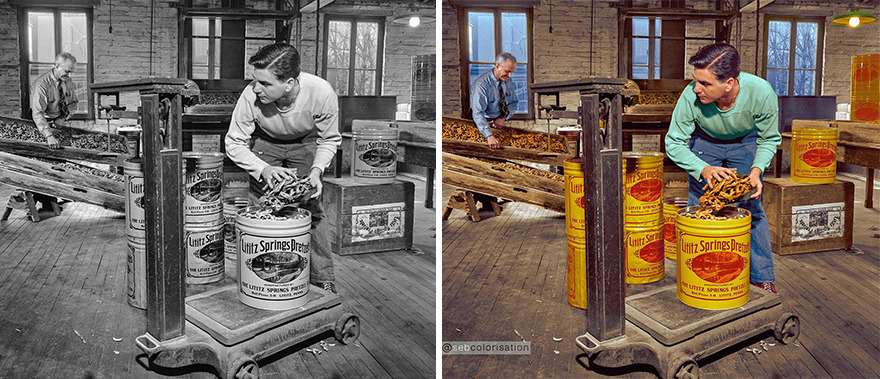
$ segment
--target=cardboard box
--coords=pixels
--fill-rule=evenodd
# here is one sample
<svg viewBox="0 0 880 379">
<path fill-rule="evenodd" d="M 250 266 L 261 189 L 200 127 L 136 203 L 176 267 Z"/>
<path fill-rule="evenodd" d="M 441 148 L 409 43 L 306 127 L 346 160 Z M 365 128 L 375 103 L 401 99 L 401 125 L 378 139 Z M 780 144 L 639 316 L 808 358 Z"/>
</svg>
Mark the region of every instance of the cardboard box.
<svg viewBox="0 0 880 379">
<path fill-rule="evenodd" d="M 852 246 L 853 226 L 853 206 L 854 184 L 843 180 L 827 184 L 811 184 L 794 182 L 787 178 L 764 178 L 763 204 L 770 228 L 772 252 L 782 255 L 815 252 L 848 248 Z"/>
<path fill-rule="evenodd" d="M 407 181 L 396 180 L 386 183 L 376 183 L 348 177 L 341 178 L 324 178 L 323 201 L 328 227 L 323 230 L 329 230 L 332 251 L 340 255 L 345 255 L 406 249 L 412 247 L 414 212 L 414 184 Z"/>
</svg>

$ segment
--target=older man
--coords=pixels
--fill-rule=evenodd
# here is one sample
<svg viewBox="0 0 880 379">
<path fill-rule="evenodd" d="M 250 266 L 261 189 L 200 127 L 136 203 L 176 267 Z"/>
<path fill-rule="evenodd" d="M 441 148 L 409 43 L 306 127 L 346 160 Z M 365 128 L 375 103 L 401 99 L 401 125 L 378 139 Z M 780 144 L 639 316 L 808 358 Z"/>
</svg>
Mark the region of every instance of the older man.
<svg viewBox="0 0 880 379">
<path fill-rule="evenodd" d="M 44 135 L 50 148 L 60 148 L 60 142 L 53 136 L 52 126 L 61 126 L 72 114 L 71 110 L 75 110 L 78 101 L 75 95 L 76 87 L 69 75 L 74 72 L 76 65 L 76 58 L 68 52 L 62 52 L 56 56 L 53 69 L 37 78 L 32 86 L 31 99 L 31 107 L 33 118 L 38 130 Z"/>
<path fill-rule="evenodd" d="M 516 58 L 510 53 L 503 52 L 497 55 L 493 70 L 485 73 L 476 79 L 472 86 L 471 100 L 472 117 L 480 132 L 486 139 L 490 148 L 500 148 L 501 144 L 492 133 L 490 126 L 503 129 L 506 120 L 512 116 L 517 108 L 518 100 L 516 96 L 514 83 L 509 80 L 516 69 Z"/>
</svg>

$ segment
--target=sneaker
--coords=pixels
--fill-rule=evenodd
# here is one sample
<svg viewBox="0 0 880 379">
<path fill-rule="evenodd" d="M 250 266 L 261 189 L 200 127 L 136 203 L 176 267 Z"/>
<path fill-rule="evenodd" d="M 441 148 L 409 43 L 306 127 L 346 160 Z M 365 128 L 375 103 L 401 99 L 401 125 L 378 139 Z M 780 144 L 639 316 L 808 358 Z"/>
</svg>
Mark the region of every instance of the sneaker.
<svg viewBox="0 0 880 379">
<path fill-rule="evenodd" d="M 752 284 L 764 290 L 772 293 L 778 295 L 778 293 L 773 282 L 761 282 L 763 283 L 749 282 Z"/>
<path fill-rule="evenodd" d="M 313 283 L 317 286 L 326 291 L 334 293 L 338 293 L 335 286 L 334 282 L 320 282 L 316 283 Z"/>
</svg>

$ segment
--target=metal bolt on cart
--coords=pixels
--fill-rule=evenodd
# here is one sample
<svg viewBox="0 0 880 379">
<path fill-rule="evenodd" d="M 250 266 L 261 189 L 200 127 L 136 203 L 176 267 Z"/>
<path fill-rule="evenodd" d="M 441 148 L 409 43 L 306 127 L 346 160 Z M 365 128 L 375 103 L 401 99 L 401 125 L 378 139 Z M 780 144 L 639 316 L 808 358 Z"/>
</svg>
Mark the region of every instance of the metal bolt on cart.
<svg viewBox="0 0 880 379">
<path fill-rule="evenodd" d="M 92 92 L 97 95 L 133 91 L 140 92 L 144 145 L 142 154 L 145 182 L 147 318 L 146 333 L 136 339 L 137 346 L 147 354 L 150 368 L 177 368 L 196 365 L 211 365 L 222 378 L 259 378 L 259 360 L 326 332 L 332 332 L 342 344 L 353 343 L 359 336 L 360 322 L 357 316 L 343 312 L 342 301 L 339 295 L 311 285 L 309 302 L 300 307 L 282 311 L 272 311 L 253 308 L 239 302 L 237 285 L 229 285 L 196 295 L 187 297 L 185 285 L 186 263 L 183 236 L 182 146 L 181 119 L 183 97 L 189 95 L 185 79 L 149 77 L 127 81 L 91 85 Z"/>
<path fill-rule="evenodd" d="M 625 80 L 616 78 L 588 78 L 574 81 L 534 84 L 531 88 L 532 94 L 542 95 L 553 95 L 565 91 L 578 91 L 580 95 L 580 111 L 584 177 L 587 291 L 586 332 L 575 340 L 588 357 L 590 367 L 621 367 L 636 364 L 652 365 L 663 378 L 695 378 L 699 376 L 699 360 L 752 337 L 771 331 L 779 341 L 785 344 L 794 342 L 799 334 L 799 318 L 783 310 L 781 296 L 771 294 L 751 285 L 751 299 L 741 307 L 724 310 L 706 310 L 689 307 L 678 300 L 676 285 L 667 285 L 633 296 L 625 297 L 622 197 L 622 92 Z"/>
</svg>

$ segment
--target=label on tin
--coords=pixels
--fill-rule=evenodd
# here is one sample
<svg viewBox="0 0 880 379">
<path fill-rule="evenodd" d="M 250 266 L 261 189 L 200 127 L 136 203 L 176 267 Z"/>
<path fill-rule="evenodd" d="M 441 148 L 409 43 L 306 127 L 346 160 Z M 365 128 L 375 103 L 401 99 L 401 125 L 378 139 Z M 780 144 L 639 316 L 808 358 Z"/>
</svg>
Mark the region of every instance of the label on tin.
<svg viewBox="0 0 880 379">
<path fill-rule="evenodd" d="M 653 169 L 627 172 L 625 176 L 624 217 L 631 216 L 640 216 L 653 215 L 661 212 L 662 203 L 660 199 L 662 195 L 663 183 L 663 174 L 662 169 Z"/>
<path fill-rule="evenodd" d="M 360 206 L 352 206 L 351 242 L 359 242 L 404 237 L 405 213 L 405 203 L 402 202 Z"/>
<path fill-rule="evenodd" d="M 676 229 L 675 226 L 676 213 L 674 212 L 664 211 L 664 225 L 663 229 L 664 233 L 664 249 L 666 258 L 673 259 L 677 259 Z"/>
<path fill-rule="evenodd" d="M 212 278 L 223 274 L 224 270 L 224 252 L 223 229 L 221 224 L 214 228 L 195 231 L 186 231 L 185 240 L 188 262 L 187 278 L 202 279 Z"/>
<path fill-rule="evenodd" d="M 793 156 L 797 158 L 792 167 L 792 175 L 801 178 L 833 178 L 836 174 L 836 143 L 826 140 L 813 140 L 809 139 L 795 138 L 793 141 Z"/>
<path fill-rule="evenodd" d="M 397 156 L 397 146 L 396 142 L 355 138 L 355 158 L 353 163 L 354 169 L 354 176 L 366 178 L 392 178 L 396 176 Z"/>
<path fill-rule="evenodd" d="M 137 231 L 145 231 L 145 215 L 144 202 L 145 198 L 144 179 L 142 176 L 126 176 L 127 180 L 126 193 L 126 199 L 128 222 L 128 228 Z"/>
<path fill-rule="evenodd" d="M 586 252 L 582 246 L 579 250 L 570 241 L 567 246 L 567 298 L 569 303 L 573 306 L 580 308 L 586 309 L 587 305 L 587 297 L 586 258 Z"/>
<path fill-rule="evenodd" d="M 574 230 L 585 230 L 585 205 L 583 176 L 566 175 L 566 190 L 565 194 L 566 198 L 566 203 L 567 229 Z"/>
<path fill-rule="evenodd" d="M 665 275 L 663 232 L 662 225 L 659 224 L 654 227 L 643 230 L 626 230 L 624 238 L 626 259 L 626 282 L 632 284 L 639 284 L 650 283 L 662 279 Z"/>
<path fill-rule="evenodd" d="M 144 248 L 138 249 L 129 242 L 127 245 L 128 248 L 127 257 L 126 282 L 128 302 L 133 306 L 144 309 L 146 306 L 146 256 Z"/>
<path fill-rule="evenodd" d="M 240 255 L 242 270 L 240 274 L 240 290 L 243 295 L 256 299 L 271 301 L 285 301 L 299 298 L 308 294 L 309 286 L 310 233 L 306 232 L 295 236 L 277 237 L 269 237 L 241 232 L 239 237 Z"/>
<path fill-rule="evenodd" d="M 680 256 L 683 262 L 678 262 L 681 266 L 678 270 L 679 276 L 678 280 L 680 293 L 688 297 L 701 301 L 724 301 L 739 298 L 748 294 L 748 289 L 750 249 L 750 236 L 749 232 L 723 237 L 694 234 L 681 232 L 679 238 Z"/>
<path fill-rule="evenodd" d="M 222 182 L 223 174 L 220 168 L 208 170 L 196 170 L 191 172 L 187 172 L 185 186 L 184 214 L 190 216 L 198 216 L 215 214 L 222 211 L 221 193 L 222 191 Z"/>
<path fill-rule="evenodd" d="M 791 232 L 792 242 L 797 242 L 831 238 L 838 238 L 844 236 L 844 221 L 845 211 L 843 202 L 799 206 L 792 206 L 792 228 Z"/>
</svg>

